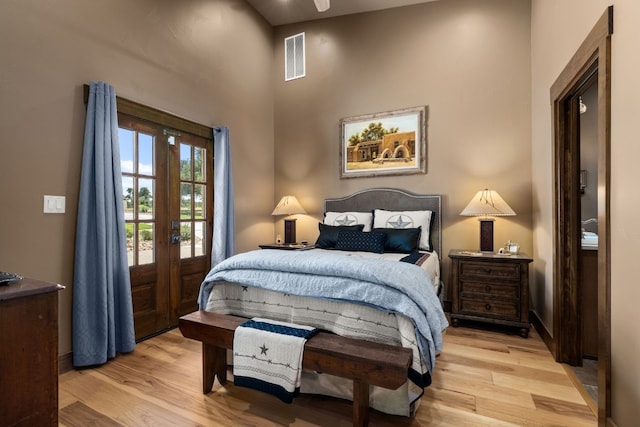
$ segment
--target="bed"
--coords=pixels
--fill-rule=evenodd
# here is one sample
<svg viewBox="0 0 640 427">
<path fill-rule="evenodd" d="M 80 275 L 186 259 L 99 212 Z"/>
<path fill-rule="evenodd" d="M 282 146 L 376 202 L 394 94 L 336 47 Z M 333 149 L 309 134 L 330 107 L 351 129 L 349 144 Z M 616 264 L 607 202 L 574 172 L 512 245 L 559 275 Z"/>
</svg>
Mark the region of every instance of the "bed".
<svg viewBox="0 0 640 427">
<path fill-rule="evenodd" d="M 251 318 L 258 317 L 310 326 L 345 336 L 410 348 L 413 356 L 406 383 L 394 391 L 373 386 L 370 392 L 370 407 L 389 414 L 410 416 L 417 410 L 424 388 L 430 385 L 435 358 L 442 348 L 442 334 L 448 325 L 438 294 L 443 294 L 440 273 L 441 235 L 441 198 L 436 195 L 418 195 L 397 189 L 369 189 L 344 197 L 325 200 L 325 215 L 319 226 L 320 233 L 316 245 L 307 250 L 289 251 L 273 249 L 256 250 L 234 256 L 215 266 L 206 277 L 200 289 L 199 304 L 202 310 Z M 352 399 L 352 383 L 342 378 L 316 372 L 304 371 L 300 392 Z"/>
</svg>

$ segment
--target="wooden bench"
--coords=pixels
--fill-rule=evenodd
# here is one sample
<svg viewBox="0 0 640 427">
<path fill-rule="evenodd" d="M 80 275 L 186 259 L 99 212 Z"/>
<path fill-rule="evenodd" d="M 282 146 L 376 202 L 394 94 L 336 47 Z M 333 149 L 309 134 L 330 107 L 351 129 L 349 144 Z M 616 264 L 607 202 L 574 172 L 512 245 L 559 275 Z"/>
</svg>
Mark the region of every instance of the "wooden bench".
<svg viewBox="0 0 640 427">
<path fill-rule="evenodd" d="M 369 386 L 374 385 L 395 390 L 407 381 L 408 370 L 412 360 L 412 353 L 410 349 L 339 336 L 321 331 L 307 341 L 304 348 L 303 369 L 325 373 L 353 380 L 353 425 L 359 427 L 368 425 L 369 401 Z M 235 329 L 248 319 L 203 311 L 197 311 L 179 318 L 179 328 L 185 337 L 202 342 L 203 394 L 209 393 L 212 389 L 216 374 L 221 385 L 226 382 L 227 369 L 226 350 L 232 348 Z"/>
</svg>

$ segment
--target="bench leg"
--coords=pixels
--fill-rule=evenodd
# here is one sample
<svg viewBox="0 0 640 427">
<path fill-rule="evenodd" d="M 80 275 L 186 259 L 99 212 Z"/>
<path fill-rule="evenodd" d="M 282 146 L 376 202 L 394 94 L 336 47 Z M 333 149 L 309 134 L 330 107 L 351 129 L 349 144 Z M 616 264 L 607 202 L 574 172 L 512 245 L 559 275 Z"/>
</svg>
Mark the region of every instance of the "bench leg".
<svg viewBox="0 0 640 427">
<path fill-rule="evenodd" d="M 212 390 L 216 374 L 221 385 L 226 382 L 227 365 L 226 354 L 226 349 L 214 346 L 203 342 L 202 347 L 203 390 L 204 395 L 208 393 Z"/>
<path fill-rule="evenodd" d="M 363 427 L 368 425 L 369 405 L 369 384 L 365 382 L 355 379 L 353 383 L 353 427 Z"/>
</svg>

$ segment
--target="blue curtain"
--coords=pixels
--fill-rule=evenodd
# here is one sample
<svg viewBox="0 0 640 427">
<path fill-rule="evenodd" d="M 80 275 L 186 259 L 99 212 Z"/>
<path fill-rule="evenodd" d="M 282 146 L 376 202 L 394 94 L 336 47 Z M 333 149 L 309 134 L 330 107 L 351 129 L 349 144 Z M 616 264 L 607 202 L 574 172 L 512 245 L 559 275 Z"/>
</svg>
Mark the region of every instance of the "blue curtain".
<svg viewBox="0 0 640 427">
<path fill-rule="evenodd" d="M 86 118 L 76 237 L 73 294 L 73 366 L 87 366 L 100 364 L 116 356 L 116 352 L 131 352 L 135 346 L 135 337 L 129 271 L 127 256 L 118 134 L 118 128 L 115 91 L 109 84 L 91 82 Z"/>
<path fill-rule="evenodd" d="M 218 127 L 213 130 L 214 142 L 214 203 L 213 236 L 211 262 L 212 267 L 235 253 L 235 230 L 234 207 L 234 199 L 229 132 L 228 127 Z"/>
</svg>

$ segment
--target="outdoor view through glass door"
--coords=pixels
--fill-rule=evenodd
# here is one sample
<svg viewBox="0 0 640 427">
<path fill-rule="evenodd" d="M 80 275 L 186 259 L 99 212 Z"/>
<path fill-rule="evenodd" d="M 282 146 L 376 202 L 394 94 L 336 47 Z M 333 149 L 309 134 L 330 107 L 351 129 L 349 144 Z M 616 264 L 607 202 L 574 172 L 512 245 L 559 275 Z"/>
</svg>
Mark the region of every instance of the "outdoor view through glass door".
<svg viewBox="0 0 640 427">
<path fill-rule="evenodd" d="M 177 325 L 179 316 L 197 310 L 197 298 L 199 287 L 210 266 L 210 255 L 213 212 L 212 157 L 212 143 L 210 139 L 120 113 L 119 118 L 119 136 L 128 259 L 131 277 L 136 339 L 147 337 Z"/>
</svg>

